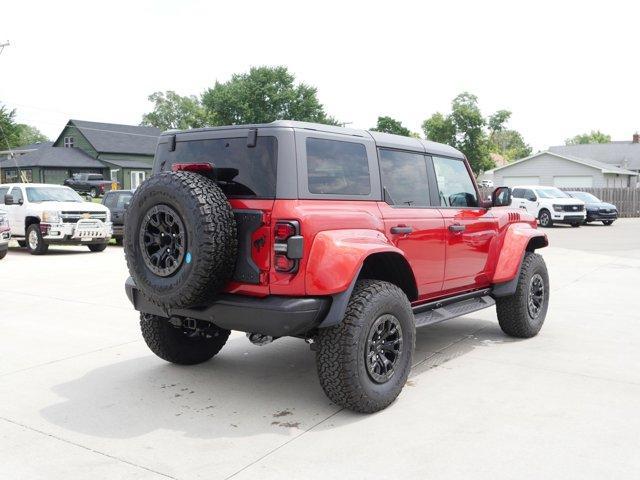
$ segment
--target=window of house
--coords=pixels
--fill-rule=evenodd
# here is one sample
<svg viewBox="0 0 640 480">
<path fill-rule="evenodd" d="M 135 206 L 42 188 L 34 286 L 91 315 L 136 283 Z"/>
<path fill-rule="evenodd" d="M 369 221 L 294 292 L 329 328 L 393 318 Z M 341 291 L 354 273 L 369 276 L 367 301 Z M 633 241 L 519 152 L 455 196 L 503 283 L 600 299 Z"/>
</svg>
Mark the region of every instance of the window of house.
<svg viewBox="0 0 640 480">
<path fill-rule="evenodd" d="M 392 205 L 401 206 L 430 206 L 430 201 L 425 156 L 418 153 L 403 152 L 384 149 L 379 149 L 379 155 L 382 183 L 385 190 L 385 200 Z"/>
<path fill-rule="evenodd" d="M 17 183 L 18 181 L 18 171 L 15 169 L 6 169 L 8 170 L 4 170 L 5 182 L 8 183 Z"/>
<path fill-rule="evenodd" d="M 32 181 L 32 170 L 30 169 L 21 169 L 20 172 L 20 182 L 25 183 L 31 183 Z"/>
<path fill-rule="evenodd" d="M 70 137 L 64 137 L 64 147 L 71 148 L 75 146 L 75 141 L 74 137 Z"/>
<path fill-rule="evenodd" d="M 368 195 L 371 191 L 370 175 L 365 145 L 359 143 L 313 138 L 308 138 L 306 142 L 308 186 L 310 194 Z"/>
<path fill-rule="evenodd" d="M 474 207 L 478 206 L 477 194 L 468 171 L 465 164 L 462 160 L 439 157 L 433 157 L 433 162 L 436 174 L 439 192 L 441 206 L 452 207 Z"/>
<path fill-rule="evenodd" d="M 117 182 L 118 180 L 118 175 L 119 169 L 112 169 L 114 170 L 110 170 L 110 178 L 112 182 Z"/>
</svg>

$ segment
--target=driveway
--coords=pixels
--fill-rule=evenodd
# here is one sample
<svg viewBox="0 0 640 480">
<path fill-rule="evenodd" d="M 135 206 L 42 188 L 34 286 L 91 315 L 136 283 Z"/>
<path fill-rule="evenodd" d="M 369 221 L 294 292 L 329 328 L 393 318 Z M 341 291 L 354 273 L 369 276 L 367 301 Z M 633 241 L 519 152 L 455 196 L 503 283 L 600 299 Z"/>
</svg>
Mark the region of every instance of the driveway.
<svg viewBox="0 0 640 480">
<path fill-rule="evenodd" d="M 316 377 L 313 354 L 302 340 L 282 339 L 263 347 L 252 346 L 242 333 L 234 333 L 220 355 L 206 364 L 188 368 L 167 364 L 150 353 L 139 334 L 136 313 L 130 307 L 122 287 L 127 274 L 121 247 L 110 247 L 102 254 L 75 247 L 52 248 L 49 255 L 36 258 L 14 247 L 0 264 L 0 473 L 3 478 L 182 479 L 328 478 L 357 479 L 441 478 L 445 479 L 640 478 L 640 317 L 637 306 L 640 281 L 640 219 L 622 219 L 611 227 L 556 228 L 547 230 L 552 246 L 542 251 L 550 270 L 552 299 L 546 325 L 535 339 L 519 341 L 505 337 L 497 325 L 494 308 L 419 330 L 413 371 L 401 396 L 390 408 L 373 415 L 359 415 L 336 407 L 324 395 Z"/>
</svg>

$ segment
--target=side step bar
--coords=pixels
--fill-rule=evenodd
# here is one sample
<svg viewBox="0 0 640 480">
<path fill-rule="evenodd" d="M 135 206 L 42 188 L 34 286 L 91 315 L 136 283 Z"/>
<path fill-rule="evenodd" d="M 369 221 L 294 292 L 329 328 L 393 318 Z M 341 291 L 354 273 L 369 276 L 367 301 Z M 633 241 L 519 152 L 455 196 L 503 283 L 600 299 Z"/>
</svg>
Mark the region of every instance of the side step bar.
<svg viewBox="0 0 640 480">
<path fill-rule="evenodd" d="M 432 302 L 428 304 L 418 306 L 413 308 L 416 328 L 427 326 L 474 312 L 486 308 L 493 306 L 495 302 L 493 298 L 486 294 L 489 290 L 485 290 L 462 295 L 438 302 Z"/>
</svg>

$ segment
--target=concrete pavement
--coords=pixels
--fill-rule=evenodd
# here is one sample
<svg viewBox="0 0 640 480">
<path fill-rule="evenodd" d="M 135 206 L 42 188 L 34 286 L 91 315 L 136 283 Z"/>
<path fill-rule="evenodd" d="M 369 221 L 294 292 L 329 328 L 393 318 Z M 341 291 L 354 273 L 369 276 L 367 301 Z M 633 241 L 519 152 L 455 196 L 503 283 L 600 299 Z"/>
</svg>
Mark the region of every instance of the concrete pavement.
<svg viewBox="0 0 640 480">
<path fill-rule="evenodd" d="M 241 333 L 234 333 L 220 355 L 202 366 L 181 367 L 165 363 L 150 352 L 139 335 L 137 316 L 124 296 L 123 283 L 127 275 L 121 247 L 111 247 L 97 255 L 79 247 L 60 247 L 39 258 L 13 248 L 0 267 L 0 477 L 21 479 L 84 478 L 186 479 L 315 478 L 369 479 L 426 478 L 639 478 L 640 335 L 637 301 L 640 276 L 640 219 L 622 219 L 611 227 L 560 227 L 548 230 L 552 247 L 542 251 L 550 270 L 552 298 L 546 324 L 538 337 L 520 342 L 502 335 L 492 309 L 419 330 L 413 370 L 404 392 L 392 406 L 376 415 L 360 415 L 339 409 L 325 397 L 317 381 L 313 354 L 302 340 L 282 339 L 264 347 L 253 347 Z"/>
</svg>

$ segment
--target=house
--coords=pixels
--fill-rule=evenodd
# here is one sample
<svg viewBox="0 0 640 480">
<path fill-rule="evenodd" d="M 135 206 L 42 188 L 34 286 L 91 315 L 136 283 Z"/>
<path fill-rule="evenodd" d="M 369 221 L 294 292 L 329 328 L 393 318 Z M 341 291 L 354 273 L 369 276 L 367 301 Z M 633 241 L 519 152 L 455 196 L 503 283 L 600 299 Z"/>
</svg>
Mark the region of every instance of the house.
<svg viewBox="0 0 640 480">
<path fill-rule="evenodd" d="M 501 167 L 493 169 L 493 181 L 495 186 L 534 185 L 544 185 L 565 188 L 594 187 L 635 187 L 638 179 L 638 173 L 608 163 L 556 153 L 549 151 L 543 151 Z"/>
<path fill-rule="evenodd" d="M 124 125 L 76 120 L 70 120 L 54 142 L 22 147 L 12 150 L 13 155 L 9 155 L 4 159 L 0 159 L 1 181 L 6 183 L 20 179 L 24 181 L 60 184 L 74 173 L 101 173 L 107 178 L 118 181 L 123 189 L 135 188 L 150 174 L 157 141 L 161 131 L 154 127 Z"/>
</svg>

